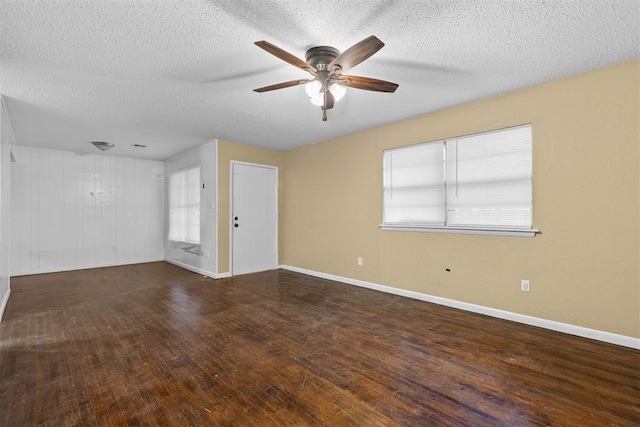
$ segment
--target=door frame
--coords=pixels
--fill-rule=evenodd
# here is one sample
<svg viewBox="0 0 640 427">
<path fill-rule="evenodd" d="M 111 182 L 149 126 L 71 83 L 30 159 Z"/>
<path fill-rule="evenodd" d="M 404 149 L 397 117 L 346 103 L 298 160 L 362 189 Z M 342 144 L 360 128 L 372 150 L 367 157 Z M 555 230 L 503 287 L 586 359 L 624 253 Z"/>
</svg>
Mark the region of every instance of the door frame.
<svg viewBox="0 0 640 427">
<path fill-rule="evenodd" d="M 274 192 L 275 202 L 275 267 L 277 268 L 279 264 L 279 195 L 278 191 L 279 183 L 279 169 L 277 166 L 262 164 L 241 161 L 231 160 L 229 172 L 230 174 L 230 184 L 229 193 L 230 197 L 229 204 L 229 272 L 230 276 L 234 276 L 233 269 L 233 239 L 234 195 L 234 165 L 240 165 L 264 168 L 274 170 L 275 176 Z"/>
</svg>

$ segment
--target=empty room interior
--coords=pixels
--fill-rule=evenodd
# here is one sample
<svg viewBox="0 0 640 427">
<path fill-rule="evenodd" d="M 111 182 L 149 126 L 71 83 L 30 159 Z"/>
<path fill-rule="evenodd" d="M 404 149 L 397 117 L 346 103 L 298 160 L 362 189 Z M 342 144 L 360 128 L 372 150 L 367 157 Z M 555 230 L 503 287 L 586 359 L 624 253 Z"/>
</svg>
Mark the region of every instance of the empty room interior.
<svg viewBox="0 0 640 427">
<path fill-rule="evenodd" d="M 640 3 L 630 0 L 574 1 L 245 1 L 0 1 L 0 426 L 238 425 L 415 426 L 640 425 Z"/>
</svg>

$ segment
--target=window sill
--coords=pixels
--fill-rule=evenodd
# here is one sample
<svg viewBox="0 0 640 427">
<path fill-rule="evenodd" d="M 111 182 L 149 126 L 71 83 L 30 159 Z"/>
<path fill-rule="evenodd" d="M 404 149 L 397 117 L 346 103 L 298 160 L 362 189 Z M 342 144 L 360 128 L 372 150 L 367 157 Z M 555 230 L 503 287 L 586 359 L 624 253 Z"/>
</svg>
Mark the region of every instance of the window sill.
<svg viewBox="0 0 640 427">
<path fill-rule="evenodd" d="M 393 225 L 383 224 L 378 227 L 384 231 L 424 232 L 431 233 L 467 234 L 500 236 L 519 237 L 533 237 L 540 232 L 536 229 L 509 229 L 487 228 L 460 228 L 452 227 L 422 226 Z"/>
</svg>

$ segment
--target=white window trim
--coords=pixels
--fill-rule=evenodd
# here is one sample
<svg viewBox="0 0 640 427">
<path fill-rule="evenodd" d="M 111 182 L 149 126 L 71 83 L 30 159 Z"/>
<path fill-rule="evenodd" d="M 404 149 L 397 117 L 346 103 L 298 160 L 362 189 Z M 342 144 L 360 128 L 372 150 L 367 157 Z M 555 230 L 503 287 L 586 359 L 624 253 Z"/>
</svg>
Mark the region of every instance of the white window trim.
<svg viewBox="0 0 640 427">
<path fill-rule="evenodd" d="M 518 229 L 496 228 L 474 228 L 466 227 L 464 228 L 456 227 L 416 225 L 415 226 L 407 225 L 380 224 L 379 228 L 384 231 L 418 232 L 437 233 L 462 234 L 485 235 L 519 237 L 533 237 L 540 232 L 536 229 Z"/>
</svg>

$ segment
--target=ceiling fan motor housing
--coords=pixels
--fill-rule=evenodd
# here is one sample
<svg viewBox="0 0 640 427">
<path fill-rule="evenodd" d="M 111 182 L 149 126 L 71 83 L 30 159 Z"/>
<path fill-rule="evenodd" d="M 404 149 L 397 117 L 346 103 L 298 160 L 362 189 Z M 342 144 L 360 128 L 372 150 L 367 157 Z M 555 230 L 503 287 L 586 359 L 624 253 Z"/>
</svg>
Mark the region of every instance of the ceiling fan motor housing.
<svg viewBox="0 0 640 427">
<path fill-rule="evenodd" d="M 316 70 L 321 71 L 327 70 L 327 66 L 336 58 L 340 55 L 340 51 L 333 47 L 327 46 L 316 46 L 318 47 L 313 47 L 307 50 L 305 56 L 307 63 L 313 66 Z"/>
</svg>

